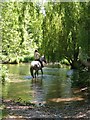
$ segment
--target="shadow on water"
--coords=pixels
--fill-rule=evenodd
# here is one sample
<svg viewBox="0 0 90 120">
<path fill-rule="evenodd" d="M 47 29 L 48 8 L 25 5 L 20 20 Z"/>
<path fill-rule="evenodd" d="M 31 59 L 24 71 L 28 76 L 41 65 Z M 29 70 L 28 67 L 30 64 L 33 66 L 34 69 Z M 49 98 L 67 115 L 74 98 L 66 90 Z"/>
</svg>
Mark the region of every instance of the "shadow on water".
<svg viewBox="0 0 90 120">
<path fill-rule="evenodd" d="M 9 71 L 9 75 L 10 82 L 6 82 L 4 86 L 3 87 L 2 94 L 4 99 L 11 99 L 17 101 L 18 101 L 19 98 L 22 102 L 24 101 L 28 101 L 34 103 L 38 106 L 45 105 L 63 106 L 65 104 L 69 104 L 73 105 L 77 103 L 75 102 L 83 102 L 88 101 L 86 96 L 84 95 L 88 93 L 87 92 L 85 89 L 85 92 L 80 91 L 80 89 L 76 88 L 72 88 L 72 80 L 74 71 L 70 71 L 66 68 L 49 68 L 47 67 L 43 68 L 44 74 L 42 78 L 40 72 L 39 75 L 37 79 L 32 79 L 31 74 L 30 76 L 29 69 L 30 65 L 28 64 L 22 64 L 18 65 L 7 65 Z M 77 75 L 78 77 L 78 74 Z"/>
</svg>

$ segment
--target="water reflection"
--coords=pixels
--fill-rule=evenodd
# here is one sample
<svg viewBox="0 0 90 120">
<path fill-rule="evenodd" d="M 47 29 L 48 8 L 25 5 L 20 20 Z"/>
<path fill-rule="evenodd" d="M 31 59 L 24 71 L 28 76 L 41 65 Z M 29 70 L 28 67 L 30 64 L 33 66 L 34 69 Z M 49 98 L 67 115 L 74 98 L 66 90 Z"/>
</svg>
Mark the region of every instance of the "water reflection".
<svg viewBox="0 0 90 120">
<path fill-rule="evenodd" d="M 50 85 L 49 86 L 46 96 L 46 101 L 50 102 L 48 100 L 52 99 L 65 98 L 71 98 L 73 96 L 71 86 L 71 81 L 69 77 L 67 80 L 66 80 L 62 78 L 66 76 L 64 76 L 60 78 L 53 79 Z M 54 100 L 53 102 L 55 102 Z"/>
<path fill-rule="evenodd" d="M 21 75 L 26 75 L 30 73 L 29 70 L 30 64 L 14 64 L 16 65 L 12 64 L 8 64 L 7 66 L 9 71 L 9 73 Z"/>
<path fill-rule="evenodd" d="M 34 97 L 33 101 L 30 102 L 33 102 L 38 105 L 41 104 L 45 103 L 44 102 L 44 98 L 45 98 L 44 94 L 45 94 L 43 87 L 43 81 L 42 77 L 40 78 L 32 79 L 31 82 L 31 86 L 30 86 L 33 91 L 33 99 Z"/>
</svg>

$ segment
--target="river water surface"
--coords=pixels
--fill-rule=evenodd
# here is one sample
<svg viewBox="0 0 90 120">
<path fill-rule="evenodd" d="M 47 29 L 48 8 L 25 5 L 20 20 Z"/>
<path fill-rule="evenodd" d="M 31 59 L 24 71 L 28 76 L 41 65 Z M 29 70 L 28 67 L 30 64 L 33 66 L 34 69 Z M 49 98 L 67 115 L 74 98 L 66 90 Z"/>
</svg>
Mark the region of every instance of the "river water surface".
<svg viewBox="0 0 90 120">
<path fill-rule="evenodd" d="M 9 82 L 5 82 L 5 83 L 2 88 L 2 94 L 4 99 L 9 99 L 17 101 L 19 100 L 24 101 L 28 101 L 34 103 L 38 106 L 39 105 L 43 105 L 45 104 L 58 106 L 58 107 L 68 103 L 68 104 L 73 105 L 78 103 L 76 102 L 81 102 L 79 103 L 85 102 L 89 102 L 89 98 L 87 94 L 87 87 L 80 89 L 76 88 L 72 88 L 72 77 L 73 71 L 69 70 L 69 68 L 58 68 L 44 67 L 43 70 L 44 74 L 42 78 L 41 73 L 40 71 L 37 79 L 32 79 L 29 69 L 30 69 L 30 64 L 20 64 L 18 65 L 6 65 L 8 69 L 9 73 L 8 72 Z M 85 92 L 81 92 L 84 90 L 85 88 Z"/>
</svg>

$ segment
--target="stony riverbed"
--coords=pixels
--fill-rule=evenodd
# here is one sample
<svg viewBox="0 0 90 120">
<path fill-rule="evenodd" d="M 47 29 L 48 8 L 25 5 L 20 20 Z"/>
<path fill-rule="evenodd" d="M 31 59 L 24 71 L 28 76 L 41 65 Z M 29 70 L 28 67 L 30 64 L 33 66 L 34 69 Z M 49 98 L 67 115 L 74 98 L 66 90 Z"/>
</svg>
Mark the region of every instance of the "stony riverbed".
<svg viewBox="0 0 90 120">
<path fill-rule="evenodd" d="M 34 104 L 28 103 L 22 104 L 18 102 L 15 102 L 11 100 L 6 100 L 8 101 L 3 101 L 4 106 L 5 104 L 4 111 L 5 111 L 7 112 L 7 116 L 6 114 L 3 119 L 6 120 L 12 119 L 13 120 L 13 119 L 16 120 L 24 120 L 34 118 L 55 118 L 53 119 L 62 118 L 88 118 L 89 120 L 90 116 L 90 105 L 89 105 L 86 103 L 82 104 L 84 103 L 81 103 L 81 106 L 77 104 L 72 107 L 68 105 L 70 104 L 63 105 L 65 106 L 63 107 L 62 105 L 61 108 L 53 106 L 49 106 L 45 104 L 46 105 L 41 105 L 39 102 L 39 106 L 37 106 Z"/>
</svg>

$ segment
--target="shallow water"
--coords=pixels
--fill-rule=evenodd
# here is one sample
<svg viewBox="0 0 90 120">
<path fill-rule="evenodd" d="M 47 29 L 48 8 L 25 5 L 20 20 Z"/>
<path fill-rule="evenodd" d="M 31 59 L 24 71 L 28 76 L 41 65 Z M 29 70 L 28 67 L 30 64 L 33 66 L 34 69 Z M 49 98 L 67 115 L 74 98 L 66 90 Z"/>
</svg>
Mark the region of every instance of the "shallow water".
<svg viewBox="0 0 90 120">
<path fill-rule="evenodd" d="M 76 88 L 72 88 L 72 81 L 73 71 L 72 71 L 67 68 L 54 68 L 44 67 L 43 70 L 44 74 L 42 78 L 41 73 L 40 71 L 37 79 L 32 79 L 32 78 L 29 71 L 30 67 L 30 64 L 20 64 L 18 65 L 6 65 L 8 68 L 9 72 L 8 76 L 9 78 L 9 82 L 5 82 L 5 83 L 2 88 L 2 94 L 4 99 L 11 99 L 17 101 L 28 101 L 34 103 L 38 106 L 39 105 L 43 105 L 45 104 L 59 106 L 61 107 L 62 105 L 67 104 L 73 105 L 78 103 L 79 102 L 85 102 L 89 101 L 87 95 L 84 95 L 88 93 L 86 92 L 87 93 L 80 92 L 80 90 Z"/>
</svg>

